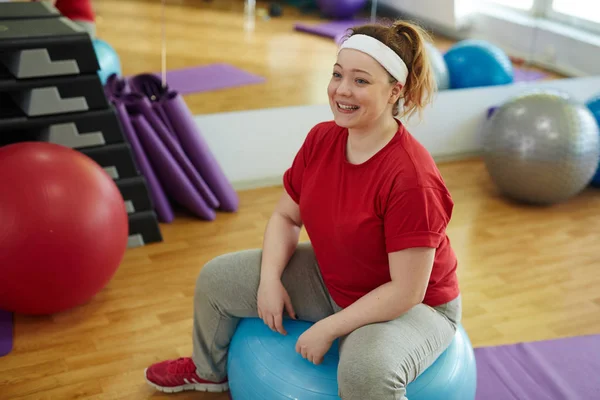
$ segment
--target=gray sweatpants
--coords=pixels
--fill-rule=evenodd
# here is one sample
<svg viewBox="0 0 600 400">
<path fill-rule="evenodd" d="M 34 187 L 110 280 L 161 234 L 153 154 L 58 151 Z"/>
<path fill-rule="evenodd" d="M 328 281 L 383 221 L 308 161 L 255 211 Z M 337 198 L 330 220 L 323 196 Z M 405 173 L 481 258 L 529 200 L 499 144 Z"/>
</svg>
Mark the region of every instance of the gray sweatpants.
<svg viewBox="0 0 600 400">
<path fill-rule="evenodd" d="M 395 320 L 363 326 L 340 340 L 340 360 L 338 368 L 339 396 L 344 400 L 382 400 L 386 399 L 405 400 L 406 385 L 417 378 L 450 344 L 461 316 L 461 297 L 435 308 L 419 304 Z M 257 317 L 257 291 L 259 286 L 262 249 L 253 249 L 223 255 L 213 259 L 203 267 L 197 279 L 194 304 L 193 357 L 199 376 L 209 380 L 218 381 L 225 377 L 228 346 L 241 317 Z M 282 274 L 282 283 L 288 292 L 298 319 L 315 322 L 341 310 L 331 298 L 322 280 L 312 247 L 309 243 L 300 243 Z"/>
</svg>

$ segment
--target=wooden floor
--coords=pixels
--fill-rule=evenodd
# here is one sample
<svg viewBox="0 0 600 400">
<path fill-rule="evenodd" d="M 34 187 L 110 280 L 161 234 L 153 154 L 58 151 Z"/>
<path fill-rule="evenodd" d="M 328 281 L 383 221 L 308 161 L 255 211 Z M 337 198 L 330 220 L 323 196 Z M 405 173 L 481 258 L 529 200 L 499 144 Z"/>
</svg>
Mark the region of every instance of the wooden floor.
<svg viewBox="0 0 600 400">
<path fill-rule="evenodd" d="M 266 78 L 265 83 L 184 96 L 193 114 L 198 114 L 317 104 L 328 104 L 326 92 L 336 54 L 336 46 L 333 40 L 295 31 L 294 26 L 295 22 L 316 23 L 326 22 L 315 13 L 305 14 L 293 7 L 286 7 L 282 17 L 265 19 L 259 15 L 265 12 L 269 2 L 257 1 L 256 14 L 252 29 L 244 16 L 244 0 L 180 0 L 166 1 L 165 28 L 167 70 L 216 63 L 229 63 L 246 71 Z M 124 75 L 161 71 L 161 2 L 157 0 L 95 0 L 94 5 L 97 12 L 97 34 L 113 46 L 121 58 Z M 442 50 L 447 49 L 453 42 L 446 38 L 435 35 L 435 43 Z M 550 79 L 559 76 L 551 73 Z"/>
<path fill-rule="evenodd" d="M 215 222 L 204 222 L 181 215 L 173 224 L 162 226 L 164 243 L 129 250 L 114 280 L 87 305 L 61 314 L 42 318 L 16 317 L 14 352 L 0 359 L 0 399 L 22 400 L 69 399 L 184 399 L 225 400 L 227 395 L 187 394 L 162 396 L 144 383 L 143 369 L 153 362 L 191 354 L 192 298 L 196 276 L 204 263 L 222 253 L 261 246 L 263 229 L 282 188 L 267 188 L 241 192 L 241 207 L 237 214 L 220 214 Z M 600 333 L 600 282 L 598 246 L 600 235 L 600 191 L 589 190 L 561 205 L 548 208 L 519 207 L 498 196 L 480 160 L 440 165 L 457 206 L 448 232 L 460 260 L 460 280 L 464 301 L 464 324 L 475 347 Z M 231 62 L 270 78 L 266 84 L 242 90 L 234 89 L 188 97 L 189 104 L 195 113 L 312 104 L 323 98 L 334 49 L 332 42 L 293 33 L 292 21 L 310 18 L 286 10 L 286 18 L 257 22 L 256 32 L 245 34 L 241 28 L 241 1 L 188 1 L 168 2 L 169 68 L 219 61 Z M 96 0 L 100 35 L 114 44 L 121 55 L 126 74 L 160 70 L 160 10 L 158 1 Z M 300 63 L 293 58 L 303 53 Z M 216 45 L 231 46 L 223 51 Z"/>
<path fill-rule="evenodd" d="M 43 318 L 16 317 L 14 352 L 0 359 L 0 399 L 157 399 L 164 398 L 183 399 L 226 400 L 226 395 L 188 394 L 162 396 L 145 385 L 143 369 L 155 361 L 191 354 L 192 298 L 196 276 L 205 262 L 222 253 L 260 246 L 265 223 L 280 194 L 281 188 L 267 188 L 241 192 L 241 209 L 235 214 L 220 214 L 215 222 L 204 222 L 181 216 L 171 225 L 163 225 L 164 243 L 130 250 L 112 282 L 87 305 L 60 315 Z M 441 169 L 456 203 L 456 210 L 448 232 L 460 260 L 460 281 L 464 298 L 464 325 L 476 347 L 483 346 L 600 333 L 600 283 L 598 245 L 600 234 L 600 192 L 589 190 L 564 204 L 549 208 L 533 208 L 517 206 L 497 196 L 483 165 L 478 160 L 442 165 Z"/>
</svg>

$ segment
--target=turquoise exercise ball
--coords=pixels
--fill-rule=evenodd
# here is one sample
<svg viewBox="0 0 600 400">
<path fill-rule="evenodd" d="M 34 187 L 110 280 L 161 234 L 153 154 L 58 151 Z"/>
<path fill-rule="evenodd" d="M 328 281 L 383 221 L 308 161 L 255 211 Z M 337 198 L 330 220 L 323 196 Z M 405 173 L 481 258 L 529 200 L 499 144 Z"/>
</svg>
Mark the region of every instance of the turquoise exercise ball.
<svg viewBox="0 0 600 400">
<path fill-rule="evenodd" d="M 457 89 L 492 86 L 510 84 L 514 82 L 514 70 L 512 62 L 506 53 L 499 47 L 483 40 L 471 39 L 458 42 L 453 46 L 443 55 L 450 75 L 450 88 Z"/>
<path fill-rule="evenodd" d="M 325 356 L 321 364 L 315 365 L 305 359 L 294 350 L 299 336 L 314 324 L 306 321 L 284 319 L 283 323 L 288 335 L 284 336 L 269 329 L 260 318 L 244 318 L 240 322 L 230 344 L 228 356 L 228 373 L 231 398 L 235 400 L 287 400 L 292 399 L 315 400 L 339 400 L 337 376 L 339 357 L 339 340 L 336 340 Z M 477 379 L 476 362 L 471 342 L 463 327 L 459 325 L 457 332 L 451 344 L 433 364 L 407 386 L 407 397 L 411 400 L 475 400 Z"/>
<path fill-rule="evenodd" d="M 598 95 L 590 99 L 586 104 L 587 108 L 592 112 L 600 129 L 600 93 Z M 600 187 L 600 164 L 599 164 L 595 174 L 591 181 L 591 185 L 596 187 Z"/>
<path fill-rule="evenodd" d="M 118 55 L 112 46 L 103 40 L 97 38 L 93 40 L 93 45 L 100 67 L 98 74 L 103 85 L 105 84 L 110 75 L 115 74 L 121 77 L 121 63 Z"/>
</svg>

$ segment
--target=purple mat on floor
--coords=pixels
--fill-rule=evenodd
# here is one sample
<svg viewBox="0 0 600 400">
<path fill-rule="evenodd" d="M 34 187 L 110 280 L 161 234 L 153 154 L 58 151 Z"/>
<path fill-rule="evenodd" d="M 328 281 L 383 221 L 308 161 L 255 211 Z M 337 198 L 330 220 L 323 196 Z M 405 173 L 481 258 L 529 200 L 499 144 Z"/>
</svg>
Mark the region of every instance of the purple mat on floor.
<svg viewBox="0 0 600 400">
<path fill-rule="evenodd" d="M 597 375 L 600 370 L 600 335 L 594 335 L 544 341 L 475 349 L 478 376 L 476 400 L 583 400 L 600 399 L 600 380 Z"/>
<path fill-rule="evenodd" d="M 341 20 L 337 21 L 332 21 L 320 24 L 307 24 L 299 23 L 295 24 L 294 29 L 301 32 L 309 33 L 324 37 L 335 38 L 345 33 L 349 29 L 355 26 L 371 22 L 368 20 Z"/>
<path fill-rule="evenodd" d="M 177 92 L 181 95 L 204 92 L 208 91 L 260 83 L 264 82 L 265 78 L 250 73 L 228 64 L 219 63 L 203 66 L 191 67 L 167 71 L 166 76 L 166 81 L 170 90 Z M 157 77 L 161 78 L 161 73 L 154 73 Z"/>
<path fill-rule="evenodd" d="M 12 351 L 13 343 L 13 314 L 6 311 L 0 310 L 0 357 L 6 355 Z"/>
<path fill-rule="evenodd" d="M 514 67 L 514 82 L 520 82 L 535 81 L 540 80 L 546 78 L 548 74 L 541 72 L 533 70 L 529 70 L 521 67 Z"/>
</svg>

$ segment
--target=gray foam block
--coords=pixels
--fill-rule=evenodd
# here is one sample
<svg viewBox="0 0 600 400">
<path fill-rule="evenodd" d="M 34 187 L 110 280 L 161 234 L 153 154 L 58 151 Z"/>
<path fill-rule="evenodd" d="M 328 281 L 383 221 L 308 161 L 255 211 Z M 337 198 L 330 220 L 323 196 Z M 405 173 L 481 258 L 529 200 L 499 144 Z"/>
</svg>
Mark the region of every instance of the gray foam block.
<svg viewBox="0 0 600 400">
<path fill-rule="evenodd" d="M 36 49 L 27 49 L 0 53 L 0 62 L 18 79 L 78 74 L 81 72 L 76 60 L 63 60 L 53 61 L 50 56 L 47 49 L 42 48 Z"/>
<path fill-rule="evenodd" d="M 45 87 L 27 90 L 20 92 L 12 93 L 13 100 L 17 103 L 24 113 L 29 116 L 39 116 L 55 114 L 60 114 L 72 112 L 87 111 L 89 108 L 85 97 L 62 98 L 57 87 Z"/>
<path fill-rule="evenodd" d="M 56 124 L 52 125 L 44 132 L 44 136 L 47 136 L 49 142 L 77 149 L 81 148 L 105 145 L 106 143 L 103 133 L 98 131 L 94 132 L 89 132 L 83 133 L 79 132 L 75 123 L 65 123 L 61 124 Z"/>
<path fill-rule="evenodd" d="M 128 237 L 128 243 L 127 248 L 132 248 L 141 247 L 145 245 L 144 239 L 142 234 L 133 234 Z"/>
</svg>

